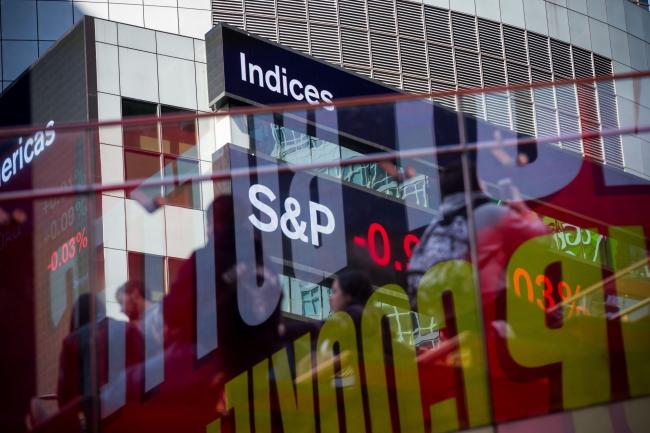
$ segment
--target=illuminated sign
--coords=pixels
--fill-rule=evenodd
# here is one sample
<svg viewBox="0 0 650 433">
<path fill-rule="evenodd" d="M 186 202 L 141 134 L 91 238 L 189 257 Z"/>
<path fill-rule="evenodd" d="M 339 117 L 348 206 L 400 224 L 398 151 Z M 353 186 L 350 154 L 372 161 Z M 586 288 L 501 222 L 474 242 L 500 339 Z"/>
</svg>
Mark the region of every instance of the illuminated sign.
<svg viewBox="0 0 650 433">
<path fill-rule="evenodd" d="M 259 231 L 265 252 L 281 261 L 291 263 L 291 268 L 277 271 L 307 281 L 316 283 L 345 268 L 363 269 L 373 265 L 377 272 L 369 272 L 373 283 L 379 285 L 390 281 L 403 280 L 413 248 L 419 243 L 419 233 L 430 223 L 434 216 L 432 212 L 420 208 L 408 207 L 402 202 L 381 194 L 343 182 L 332 177 L 303 172 L 288 171 L 251 177 L 237 177 L 232 180 L 232 197 L 248 198 L 235 201 L 235 224 L 247 224 L 243 231 L 252 227 Z M 234 170 L 279 164 L 275 160 L 249 155 L 244 149 L 231 145 L 220 151 L 215 160 L 215 168 Z M 409 221 L 416 230 L 409 230 Z"/>
<path fill-rule="evenodd" d="M 334 98 L 395 93 L 395 90 L 331 65 L 224 24 L 219 24 L 206 34 L 206 48 L 208 76 L 209 105 L 218 104 L 225 98 L 229 97 L 248 102 L 263 104 L 274 104 L 301 101 L 310 103 L 329 102 Z"/>
<path fill-rule="evenodd" d="M 56 133 L 52 128 L 55 122 L 51 119 L 46 125 L 45 129 L 37 132 L 27 138 L 21 137 L 18 138 L 17 148 L 8 156 L 3 160 L 0 169 L 0 186 L 5 185 L 25 167 L 29 166 L 35 158 L 39 156 L 43 151 L 53 143 L 56 137 Z"/>
<path fill-rule="evenodd" d="M 582 314 L 586 313 L 586 309 L 582 306 L 576 304 L 581 295 L 581 287 L 578 283 L 572 288 L 570 284 L 563 280 L 554 285 L 550 277 L 545 274 L 539 274 L 535 276 L 533 286 L 533 279 L 530 273 L 524 267 L 519 267 L 514 270 L 512 286 L 515 294 L 518 298 L 523 296 L 531 303 L 535 303 L 541 310 L 546 311 L 552 309 L 561 302 L 567 304 L 568 311 L 567 318 L 569 318 L 574 314 Z"/>
<path fill-rule="evenodd" d="M 47 266 L 47 269 L 52 272 L 56 272 L 62 265 L 67 263 L 75 257 L 78 251 L 80 252 L 88 247 L 88 239 L 85 227 L 51 253 L 50 260 Z"/>
<path fill-rule="evenodd" d="M 257 195 L 262 195 L 272 202 L 277 198 L 271 189 L 263 185 L 255 184 L 250 187 L 248 196 L 250 202 L 255 208 L 268 217 L 269 221 L 265 223 L 252 212 L 247 219 L 258 229 L 265 232 L 274 232 L 278 227 L 278 216 L 274 209 L 260 200 Z M 301 207 L 299 201 L 292 197 L 287 197 L 284 202 L 284 212 L 280 217 L 279 222 L 282 232 L 287 238 L 307 243 L 309 239 L 306 233 L 306 222 L 297 220 L 301 213 Z M 332 233 L 335 228 L 335 219 L 333 213 L 328 207 L 309 200 L 309 223 L 312 245 L 320 246 L 319 234 L 327 235 Z M 325 224 L 319 223 L 319 215 L 323 216 L 326 222 Z"/>
<path fill-rule="evenodd" d="M 273 69 L 263 71 L 261 67 L 247 61 L 245 52 L 240 52 L 241 80 L 260 87 L 285 96 L 290 96 L 296 101 L 305 101 L 311 104 L 317 104 L 321 102 L 332 102 L 332 93 L 327 90 L 318 90 L 314 85 L 310 84 L 304 85 L 298 78 L 287 78 L 287 68 L 274 65 Z M 326 109 L 331 111 L 334 107 L 327 107 Z"/>
<path fill-rule="evenodd" d="M 413 252 L 414 247 L 418 245 L 420 241 L 419 237 L 411 232 L 404 235 L 401 244 L 401 248 L 396 253 L 399 258 L 393 259 L 394 258 L 390 239 L 394 237 L 389 235 L 387 231 L 382 224 L 374 222 L 369 225 L 366 236 L 355 235 L 353 239 L 354 244 L 363 248 L 367 248 L 369 255 L 375 264 L 382 267 L 391 266 L 397 271 L 405 271 L 408 267 L 408 262 Z"/>
</svg>

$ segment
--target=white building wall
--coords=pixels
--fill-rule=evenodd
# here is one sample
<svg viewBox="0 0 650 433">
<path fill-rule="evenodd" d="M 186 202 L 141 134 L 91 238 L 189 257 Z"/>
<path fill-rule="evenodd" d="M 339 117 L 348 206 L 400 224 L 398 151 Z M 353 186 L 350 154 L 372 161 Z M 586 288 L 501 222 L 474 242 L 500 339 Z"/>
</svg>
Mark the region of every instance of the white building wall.
<svg viewBox="0 0 650 433">
<path fill-rule="evenodd" d="M 198 39 L 97 19 L 95 25 L 97 61 L 98 113 L 100 120 L 122 119 L 122 97 L 207 113 L 207 82 L 204 41 Z M 168 258 L 186 259 L 206 242 L 205 210 L 213 199 L 212 182 L 202 182 L 201 187 L 201 207 L 196 209 L 165 205 L 150 213 L 137 201 L 126 198 L 123 191 L 105 192 L 102 197 L 102 222 L 107 310 L 112 317 L 120 317 L 120 309 L 115 298 L 115 290 L 129 278 L 128 253 L 133 252 L 159 257 L 165 263 Z M 125 181 L 125 166 L 122 127 L 102 127 L 99 132 L 102 181 L 107 184 Z M 202 119 L 197 122 L 198 149 L 196 158 L 203 173 L 211 172 L 213 154 L 216 149 L 217 131 L 216 119 Z M 228 137 L 220 137 L 220 143 L 229 142 Z"/>
<path fill-rule="evenodd" d="M 2 90 L 9 85 L 20 73 L 46 51 L 51 44 L 62 36 L 82 16 L 87 15 L 133 25 L 202 39 L 207 31 L 212 27 L 210 0 L 96 0 L 88 1 L 68 0 L 64 1 L 38 0 L 1 0 L 0 5 L 0 41 Z"/>
</svg>

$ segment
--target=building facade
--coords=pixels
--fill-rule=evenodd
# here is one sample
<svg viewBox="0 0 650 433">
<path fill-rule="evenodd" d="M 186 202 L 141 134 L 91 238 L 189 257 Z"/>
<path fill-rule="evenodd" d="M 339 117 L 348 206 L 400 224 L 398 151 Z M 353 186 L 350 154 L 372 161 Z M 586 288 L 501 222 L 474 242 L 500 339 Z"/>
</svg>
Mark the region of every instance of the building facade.
<svg viewBox="0 0 650 433">
<path fill-rule="evenodd" d="M 430 92 L 555 80 L 647 69 L 650 58 L 650 14 L 638 5 L 626 0 L 570 1 L 449 1 L 425 0 L 420 2 L 407 0 L 327 1 L 234 1 L 213 1 L 214 22 L 224 21 L 410 92 Z M 594 89 L 580 88 L 510 94 L 506 92 L 486 98 L 481 95 L 462 98 L 443 98 L 439 103 L 530 135 L 544 136 L 568 134 L 584 130 L 631 125 L 635 118 L 634 107 L 640 97 L 627 88 L 612 89 L 611 83 L 603 83 Z M 583 143 L 564 143 L 567 148 L 638 174 L 646 175 L 650 167 L 645 143 L 634 137 Z M 642 115 L 647 119 L 647 107 Z"/>
<path fill-rule="evenodd" d="M 235 0 L 188 2 L 142 0 L 125 2 L 6 1 L 2 3 L 3 88 L 7 85 L 77 19 L 84 14 L 163 31 L 200 38 L 214 23 L 222 21 L 410 92 L 430 92 L 564 79 L 648 69 L 650 61 L 650 15 L 643 3 L 624 0 L 524 1 L 366 0 L 362 1 L 252 0 Z M 618 126 L 633 126 L 636 102 L 644 97 L 628 87 L 614 89 L 610 82 L 592 89 L 583 88 L 496 95 L 491 97 L 442 98 L 439 103 L 530 135 L 558 135 Z M 650 157 L 643 139 L 629 137 L 564 144 L 568 148 L 642 176 L 650 174 Z M 639 122 L 649 118 L 647 103 L 642 103 Z"/>
</svg>

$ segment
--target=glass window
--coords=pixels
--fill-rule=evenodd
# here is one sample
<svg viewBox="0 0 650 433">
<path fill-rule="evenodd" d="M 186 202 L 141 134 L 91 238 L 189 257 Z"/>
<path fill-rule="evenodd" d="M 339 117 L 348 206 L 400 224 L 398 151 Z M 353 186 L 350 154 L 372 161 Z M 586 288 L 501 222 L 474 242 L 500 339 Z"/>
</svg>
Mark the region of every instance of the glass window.
<svg viewBox="0 0 650 433">
<path fill-rule="evenodd" d="M 162 149 L 163 153 L 177 155 L 185 157 L 198 158 L 197 145 L 197 140 L 196 119 L 191 120 L 172 122 L 161 122 L 162 144 Z M 161 106 L 161 116 L 187 113 L 195 113 L 192 111 L 165 106 Z"/>
<path fill-rule="evenodd" d="M 132 147 L 150 151 L 159 152 L 160 148 L 158 140 L 158 134 L 157 121 L 153 120 L 151 122 L 143 125 L 131 126 L 123 125 L 123 141 L 125 147 Z M 127 99 L 122 99 L 122 117 L 126 119 L 130 117 L 149 116 L 153 117 L 157 115 L 157 105 L 152 103 L 145 102 Z"/>
<path fill-rule="evenodd" d="M 307 317 L 317 319 L 321 319 L 321 290 L 319 285 L 292 278 L 291 280 L 292 304 L 292 312 Z"/>
<path fill-rule="evenodd" d="M 37 41 L 5 41 L 2 42 L 2 53 L 3 63 L 2 61 L 3 77 L 4 80 L 15 80 L 38 56 Z"/>
<path fill-rule="evenodd" d="M 282 311 L 286 312 L 290 312 L 290 278 L 284 275 L 279 275 L 279 279 L 282 289 L 283 294 L 281 307 Z"/>
<path fill-rule="evenodd" d="M 281 141 L 277 157 L 285 161 L 295 163 L 307 163 L 311 162 L 310 141 L 310 136 L 306 134 L 292 130 L 287 128 L 281 127 L 280 132 Z"/>
<path fill-rule="evenodd" d="M 332 288 L 322 285 L 321 287 L 322 311 L 322 319 L 325 319 L 331 315 L 331 310 L 329 302 L 329 298 L 332 293 Z"/>
<path fill-rule="evenodd" d="M 313 162 L 320 162 L 337 161 L 341 159 L 341 149 L 338 145 L 325 140 L 312 137 L 311 140 L 311 157 Z M 318 169 L 316 170 L 320 172 L 338 178 L 342 177 L 340 167 L 334 167 Z"/>
<path fill-rule="evenodd" d="M 157 302 L 161 301 L 165 293 L 164 280 L 164 258 L 161 256 L 132 252 L 128 252 L 128 269 L 129 281 L 143 282 L 145 290 L 145 299 L 151 301 Z"/>
<path fill-rule="evenodd" d="M 125 173 L 125 180 L 141 179 L 144 183 L 147 179 L 160 179 L 161 174 L 160 169 L 160 156 L 153 154 L 125 149 L 124 153 Z M 138 188 L 127 190 L 127 198 L 137 198 L 138 194 L 143 194 L 153 200 L 161 195 L 161 190 L 159 186 L 146 187 L 140 186 Z"/>
<path fill-rule="evenodd" d="M 196 209 L 200 209 L 200 184 L 197 182 L 187 182 L 183 183 L 176 183 L 168 185 L 164 187 L 167 204 L 183 207 Z M 199 161 L 195 161 L 165 156 L 164 159 L 164 171 L 165 177 L 172 176 L 176 176 L 199 175 Z"/>
</svg>

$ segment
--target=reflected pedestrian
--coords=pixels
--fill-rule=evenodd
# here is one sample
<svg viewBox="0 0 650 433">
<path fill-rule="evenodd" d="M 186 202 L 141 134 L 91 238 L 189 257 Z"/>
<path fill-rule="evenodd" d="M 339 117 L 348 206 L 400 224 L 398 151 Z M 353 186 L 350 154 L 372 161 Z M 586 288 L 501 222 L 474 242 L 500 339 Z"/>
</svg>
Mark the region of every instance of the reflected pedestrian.
<svg viewBox="0 0 650 433">
<path fill-rule="evenodd" d="M 360 308 L 362 310 L 368 300 L 373 292 L 373 288 L 368 277 L 364 273 L 357 271 L 346 271 L 337 275 L 332 284 L 332 292 L 329 299 L 330 307 L 332 312 L 356 310 Z"/>
</svg>

